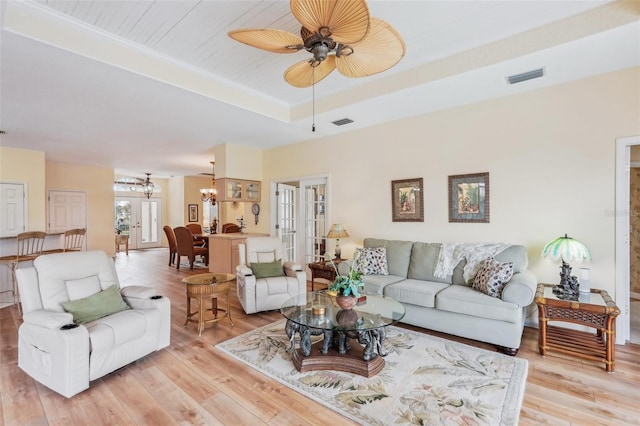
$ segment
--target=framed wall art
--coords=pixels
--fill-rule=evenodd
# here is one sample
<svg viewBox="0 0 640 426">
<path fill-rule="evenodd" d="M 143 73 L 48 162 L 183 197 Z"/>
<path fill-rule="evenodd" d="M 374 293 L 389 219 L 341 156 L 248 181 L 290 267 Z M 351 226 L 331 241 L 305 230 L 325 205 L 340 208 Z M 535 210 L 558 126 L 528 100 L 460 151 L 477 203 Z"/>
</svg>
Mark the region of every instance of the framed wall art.
<svg viewBox="0 0 640 426">
<path fill-rule="evenodd" d="M 453 175 L 448 177 L 449 195 L 449 222 L 490 223 L 490 199 L 489 172 L 485 173 L 481 173 L 461 175 Z"/>
<path fill-rule="evenodd" d="M 191 222 L 198 222 L 198 205 L 196 204 L 188 204 L 188 221 Z"/>
<path fill-rule="evenodd" d="M 424 222 L 423 192 L 423 178 L 412 179 L 396 180 L 392 181 L 392 222 Z"/>
</svg>

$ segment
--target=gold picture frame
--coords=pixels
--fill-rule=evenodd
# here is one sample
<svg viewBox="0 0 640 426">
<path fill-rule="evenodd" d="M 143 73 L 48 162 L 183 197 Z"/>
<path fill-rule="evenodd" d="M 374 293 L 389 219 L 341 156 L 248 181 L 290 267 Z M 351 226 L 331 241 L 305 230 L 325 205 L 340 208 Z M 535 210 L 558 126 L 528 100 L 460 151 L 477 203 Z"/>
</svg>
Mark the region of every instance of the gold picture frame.
<svg viewBox="0 0 640 426">
<path fill-rule="evenodd" d="M 410 179 L 396 180 L 392 181 L 392 222 L 424 222 L 423 185 L 423 178 L 414 178 Z"/>
<path fill-rule="evenodd" d="M 449 197 L 449 222 L 484 223 L 490 223 L 490 197 L 489 172 L 480 173 L 460 175 L 452 175 L 448 177 Z"/>
</svg>

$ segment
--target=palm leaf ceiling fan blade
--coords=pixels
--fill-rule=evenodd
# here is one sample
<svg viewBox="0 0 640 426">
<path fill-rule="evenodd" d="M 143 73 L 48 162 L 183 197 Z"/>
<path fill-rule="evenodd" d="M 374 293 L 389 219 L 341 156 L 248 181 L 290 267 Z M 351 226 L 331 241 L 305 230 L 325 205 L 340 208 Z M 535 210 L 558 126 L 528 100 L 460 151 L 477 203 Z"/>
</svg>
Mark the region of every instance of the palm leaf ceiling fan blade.
<svg viewBox="0 0 640 426">
<path fill-rule="evenodd" d="M 348 77 L 361 77 L 368 76 L 382 72 L 394 66 L 401 60 L 405 53 L 406 49 L 405 43 L 400 35 L 396 30 L 383 20 L 375 18 L 371 18 L 370 31 L 364 39 L 357 43 L 353 43 L 348 46 L 342 46 L 337 53 L 336 67 L 340 73 Z"/>
<path fill-rule="evenodd" d="M 322 80 L 334 70 L 336 66 L 336 59 L 334 55 L 329 55 L 324 61 L 320 62 L 317 66 L 313 67 L 308 59 L 295 64 L 287 69 L 284 74 L 284 79 L 290 84 L 296 87 L 302 88 L 309 87 Z"/>
<path fill-rule="evenodd" d="M 320 33 L 331 37 L 334 41 L 345 44 L 355 43 L 363 39 L 369 30 L 369 11 L 365 0 L 291 0 L 291 9 L 293 14 L 302 26 L 313 33 Z M 328 28 L 329 34 L 324 33 Z"/>
<path fill-rule="evenodd" d="M 302 39 L 294 34 L 287 31 L 272 29 L 240 29 L 227 32 L 230 37 L 244 44 L 271 52 L 278 53 L 293 53 L 303 48 Z"/>
</svg>

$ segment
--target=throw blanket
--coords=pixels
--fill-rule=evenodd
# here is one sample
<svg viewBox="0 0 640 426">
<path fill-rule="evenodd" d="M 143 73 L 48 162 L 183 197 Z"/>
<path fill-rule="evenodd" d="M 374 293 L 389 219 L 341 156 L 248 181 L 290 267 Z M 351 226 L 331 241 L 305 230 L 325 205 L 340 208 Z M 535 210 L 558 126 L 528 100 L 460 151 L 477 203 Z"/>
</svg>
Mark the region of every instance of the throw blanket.
<svg viewBox="0 0 640 426">
<path fill-rule="evenodd" d="M 511 246 L 511 244 L 503 243 L 443 243 L 441 246 L 438 259 L 434 273 L 434 277 L 445 279 L 453 273 L 455 267 L 461 260 L 466 259 L 467 263 L 464 267 L 463 273 L 463 277 L 466 283 L 469 283 L 475 276 L 479 267 L 480 263 L 489 257 L 492 257 Z"/>
</svg>

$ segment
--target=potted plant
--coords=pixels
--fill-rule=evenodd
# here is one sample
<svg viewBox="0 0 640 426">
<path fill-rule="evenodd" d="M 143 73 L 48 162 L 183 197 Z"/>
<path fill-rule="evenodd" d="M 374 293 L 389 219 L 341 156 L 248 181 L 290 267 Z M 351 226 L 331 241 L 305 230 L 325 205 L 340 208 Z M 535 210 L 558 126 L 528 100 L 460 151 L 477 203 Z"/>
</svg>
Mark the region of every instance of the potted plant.
<svg viewBox="0 0 640 426">
<path fill-rule="evenodd" d="M 360 289 L 365 286 L 362 280 L 362 273 L 357 271 L 360 258 L 360 253 L 357 254 L 346 275 L 341 275 L 336 267 L 335 263 L 331 262 L 336 272 L 336 277 L 329 287 L 327 293 L 330 296 L 334 296 L 336 299 L 336 303 L 343 309 L 352 309 L 360 296 Z"/>
</svg>

